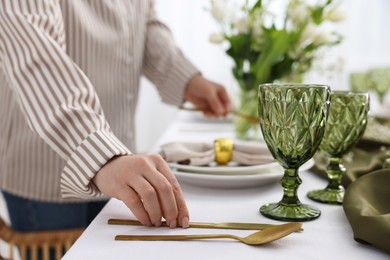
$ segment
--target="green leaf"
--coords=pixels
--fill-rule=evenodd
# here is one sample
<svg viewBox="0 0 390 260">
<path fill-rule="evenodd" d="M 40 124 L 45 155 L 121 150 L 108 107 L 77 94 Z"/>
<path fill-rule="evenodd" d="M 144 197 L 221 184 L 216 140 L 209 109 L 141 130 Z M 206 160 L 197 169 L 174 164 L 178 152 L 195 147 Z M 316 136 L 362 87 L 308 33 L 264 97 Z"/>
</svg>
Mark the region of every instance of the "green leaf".
<svg viewBox="0 0 390 260">
<path fill-rule="evenodd" d="M 290 46 L 295 46 L 300 39 L 301 36 L 305 29 L 307 25 L 308 24 L 304 24 L 304 25 L 294 31 L 290 32 L 289 35 L 289 40 L 290 48 L 292 47 Z"/>
<path fill-rule="evenodd" d="M 242 59 L 248 58 L 250 50 L 251 40 L 251 39 L 249 34 L 239 34 L 228 37 L 227 38 L 230 44 L 230 48 L 225 52 L 234 59 L 238 57 Z"/>
<path fill-rule="evenodd" d="M 322 18 L 324 9 L 323 7 L 318 7 L 320 8 L 313 9 L 312 14 L 312 18 L 315 24 L 317 24 L 317 25 L 321 23 L 322 22 Z"/>
<path fill-rule="evenodd" d="M 292 71 L 292 66 L 294 62 L 291 58 L 286 55 L 285 55 L 284 59 L 280 62 L 276 64 L 273 66 L 272 67 L 270 75 L 270 78 L 276 79 L 280 79 Z"/>
<path fill-rule="evenodd" d="M 262 0 L 258 0 L 253 6 L 250 11 L 250 15 L 251 14 L 257 9 L 262 7 Z"/>
<path fill-rule="evenodd" d="M 255 75 L 258 83 L 264 83 L 268 81 L 270 77 L 272 65 L 273 65 L 279 62 L 283 59 L 284 55 L 287 51 L 288 47 L 288 34 L 284 29 L 279 31 L 273 31 L 270 33 L 271 39 L 267 40 L 267 44 L 264 47 L 262 53 L 257 60 L 255 65 L 256 67 Z"/>
<path fill-rule="evenodd" d="M 332 0 L 328 0 L 324 5 L 320 6 L 312 10 L 312 18 L 314 22 L 314 23 L 318 25 L 322 23 L 323 19 L 323 17 L 324 9 L 328 6 L 334 1 Z"/>
<path fill-rule="evenodd" d="M 233 67 L 233 74 L 238 82 L 241 89 L 247 91 L 257 89 L 258 85 L 259 85 L 255 79 L 253 74 L 249 73 L 243 73 L 240 71 L 235 67 L 234 69 Z"/>
</svg>

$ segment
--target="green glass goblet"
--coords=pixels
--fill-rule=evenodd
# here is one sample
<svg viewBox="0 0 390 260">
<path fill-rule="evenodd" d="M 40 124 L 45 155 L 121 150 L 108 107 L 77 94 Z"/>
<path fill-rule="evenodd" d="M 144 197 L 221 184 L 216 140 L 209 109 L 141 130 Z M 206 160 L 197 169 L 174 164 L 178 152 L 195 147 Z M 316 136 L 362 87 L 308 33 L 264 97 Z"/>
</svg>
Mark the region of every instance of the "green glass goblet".
<svg viewBox="0 0 390 260">
<path fill-rule="evenodd" d="M 283 188 L 284 193 L 281 201 L 277 203 L 271 203 L 263 205 L 260 209 L 261 214 L 267 217 L 278 220 L 287 221 L 305 221 L 314 219 L 320 217 L 320 210 L 310 205 L 302 204 L 298 198 L 297 191 L 299 186 L 302 182 L 298 174 L 299 167 L 311 158 L 315 153 L 319 145 L 324 134 L 330 101 L 330 88 L 325 85 L 293 84 L 263 84 L 259 86 L 259 112 L 260 126 L 266 143 L 275 160 L 284 168 L 284 175 L 280 182 Z"/>
<path fill-rule="evenodd" d="M 311 199 L 320 202 L 330 204 L 342 204 L 344 195 L 344 189 L 341 184 L 341 179 L 346 170 L 342 163 L 342 156 L 346 154 L 359 140 L 362 136 L 365 130 L 367 123 L 367 117 L 369 109 L 369 95 L 366 93 L 358 93 L 339 91 L 332 92 L 329 118 L 326 127 L 325 134 L 320 145 L 320 150 L 326 153 L 329 157 L 329 162 L 326 171 L 329 181 L 329 183 L 325 189 L 311 191 L 306 195 Z"/>
<path fill-rule="evenodd" d="M 365 92 L 369 90 L 372 83 L 371 82 L 368 73 L 362 72 L 355 72 L 350 74 L 350 86 L 353 92 Z"/>
<path fill-rule="evenodd" d="M 390 68 L 378 68 L 368 71 L 368 76 L 370 81 L 369 83 L 369 87 L 370 87 L 378 94 L 379 102 L 380 100 L 380 105 L 383 105 L 385 96 L 389 90 L 390 88 Z"/>
</svg>

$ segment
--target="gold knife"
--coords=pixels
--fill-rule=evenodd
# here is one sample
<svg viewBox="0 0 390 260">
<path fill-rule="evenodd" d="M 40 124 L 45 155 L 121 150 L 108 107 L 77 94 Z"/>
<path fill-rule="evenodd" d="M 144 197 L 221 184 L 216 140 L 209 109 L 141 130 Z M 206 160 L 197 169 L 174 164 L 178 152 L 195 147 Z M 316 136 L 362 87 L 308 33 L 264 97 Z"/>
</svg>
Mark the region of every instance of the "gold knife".
<svg viewBox="0 0 390 260">
<path fill-rule="evenodd" d="M 239 223 L 235 222 L 217 223 L 195 222 L 191 222 L 190 221 L 189 226 L 195 228 L 207 228 L 226 229 L 230 229 L 253 230 L 262 230 L 270 227 L 277 226 L 273 224 L 251 223 Z M 122 219 L 109 219 L 107 224 L 116 225 L 133 225 L 142 226 L 143 224 L 138 221 L 134 220 Z M 165 221 L 163 221 L 161 226 L 168 227 L 168 226 Z M 299 231 L 303 231 L 302 227 Z"/>
</svg>

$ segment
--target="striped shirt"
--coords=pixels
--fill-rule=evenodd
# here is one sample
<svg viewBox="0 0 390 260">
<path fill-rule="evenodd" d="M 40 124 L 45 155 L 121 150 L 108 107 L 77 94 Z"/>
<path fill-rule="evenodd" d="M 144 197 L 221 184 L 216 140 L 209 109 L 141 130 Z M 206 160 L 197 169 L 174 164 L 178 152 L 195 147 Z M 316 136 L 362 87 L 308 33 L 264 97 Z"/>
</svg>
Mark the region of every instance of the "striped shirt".
<svg viewBox="0 0 390 260">
<path fill-rule="evenodd" d="M 99 169 L 114 156 L 130 154 L 134 146 L 134 120 L 140 77 L 142 73 L 155 84 L 164 102 L 177 105 L 183 101 L 184 89 L 190 78 L 198 73 L 197 69 L 185 58 L 175 44 L 168 28 L 157 19 L 151 0 L 1 0 L 0 5 L 0 188 L 11 193 L 32 199 L 55 202 L 76 201 L 82 199 L 97 200 L 101 194 L 91 180 Z"/>
</svg>

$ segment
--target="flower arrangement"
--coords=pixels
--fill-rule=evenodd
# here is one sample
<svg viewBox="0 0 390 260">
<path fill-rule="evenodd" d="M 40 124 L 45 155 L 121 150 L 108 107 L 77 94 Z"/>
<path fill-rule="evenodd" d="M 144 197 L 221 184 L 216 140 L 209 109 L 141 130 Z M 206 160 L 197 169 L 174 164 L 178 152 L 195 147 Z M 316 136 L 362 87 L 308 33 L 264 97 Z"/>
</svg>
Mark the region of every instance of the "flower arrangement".
<svg viewBox="0 0 390 260">
<path fill-rule="evenodd" d="M 325 30 L 328 24 L 341 21 L 345 18 L 345 13 L 340 7 L 340 2 L 332 0 L 313 1 L 297 0 L 286 1 L 274 0 L 259 0 L 253 1 L 247 0 L 239 6 L 233 5 L 239 1 L 219 0 L 211 0 L 211 7 L 210 12 L 220 27 L 220 31 L 212 33 L 208 39 L 212 42 L 218 44 L 224 43 L 228 45 L 226 52 L 234 61 L 232 72 L 240 87 L 241 93 L 241 100 L 239 109 L 243 113 L 257 115 L 257 89 L 259 84 L 278 81 L 302 83 L 304 74 L 310 70 L 320 50 L 340 43 L 342 39 L 341 35 L 334 31 Z M 241 130 L 244 138 L 245 133 L 250 127 L 249 125 L 243 126 Z"/>
</svg>

